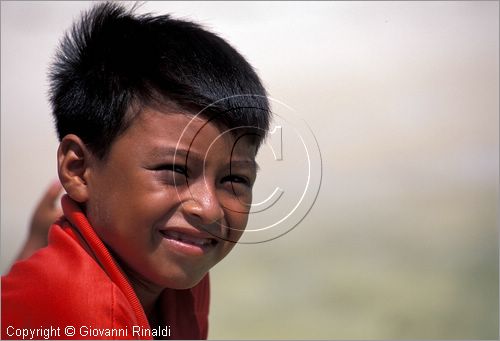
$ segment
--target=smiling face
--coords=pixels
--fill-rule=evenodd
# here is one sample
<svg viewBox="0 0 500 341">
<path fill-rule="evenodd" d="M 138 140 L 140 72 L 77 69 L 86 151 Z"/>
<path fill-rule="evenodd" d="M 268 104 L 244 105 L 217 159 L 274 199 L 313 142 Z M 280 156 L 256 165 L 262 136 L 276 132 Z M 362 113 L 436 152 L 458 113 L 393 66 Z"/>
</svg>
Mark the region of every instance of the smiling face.
<svg viewBox="0 0 500 341">
<path fill-rule="evenodd" d="M 256 149 L 249 139 L 222 132 L 216 125 L 198 117 L 190 123 L 193 116 L 177 113 L 163 113 L 148 108 L 138 115 L 128 129 L 114 141 L 109 153 L 104 160 L 94 160 L 84 174 L 89 196 L 85 204 L 87 217 L 97 233 L 112 252 L 131 280 L 161 288 L 183 289 L 194 286 L 211 268 L 228 254 L 239 238 L 247 223 L 249 206 L 252 199 L 252 186 L 256 177 L 255 155 Z M 181 134 L 187 125 L 186 133 Z"/>
</svg>

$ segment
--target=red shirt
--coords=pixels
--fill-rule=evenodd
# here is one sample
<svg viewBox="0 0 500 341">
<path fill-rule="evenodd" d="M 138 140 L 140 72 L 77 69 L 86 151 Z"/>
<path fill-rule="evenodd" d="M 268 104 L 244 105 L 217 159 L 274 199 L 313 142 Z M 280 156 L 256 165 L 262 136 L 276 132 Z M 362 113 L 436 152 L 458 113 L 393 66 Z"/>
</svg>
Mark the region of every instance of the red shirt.
<svg viewBox="0 0 500 341">
<path fill-rule="evenodd" d="M 90 225 L 84 214 L 75 202 L 65 195 L 62 200 L 64 216 L 50 228 L 48 247 L 42 249 L 26 260 L 17 262 L 6 276 L 2 276 L 1 300 L 2 316 L 1 339 L 45 339 L 152 339 L 156 333 L 159 338 L 184 339 L 206 339 L 208 331 L 209 289 L 208 273 L 194 288 L 183 290 L 165 289 L 159 299 L 158 309 L 164 321 L 168 321 L 166 326 L 151 329 L 143 309 L 131 285 L 116 264 L 110 253 Z"/>
</svg>

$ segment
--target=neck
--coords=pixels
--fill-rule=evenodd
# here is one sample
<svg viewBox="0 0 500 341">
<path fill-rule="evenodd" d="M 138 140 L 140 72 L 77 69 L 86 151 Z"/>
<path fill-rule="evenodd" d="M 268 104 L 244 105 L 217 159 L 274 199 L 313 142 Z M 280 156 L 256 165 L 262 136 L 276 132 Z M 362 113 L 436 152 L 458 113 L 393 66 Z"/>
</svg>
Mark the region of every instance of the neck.
<svg viewBox="0 0 500 341">
<path fill-rule="evenodd" d="M 157 313 L 156 304 L 161 293 L 163 288 L 141 278 L 141 276 L 131 269 L 125 265 L 120 262 L 118 262 L 121 269 L 127 278 L 139 300 L 145 313 L 151 328 L 153 328 L 158 325 L 160 321 L 158 311 Z"/>
<path fill-rule="evenodd" d="M 144 285 L 143 281 L 134 281 L 131 277 L 127 276 L 143 308 L 151 328 L 153 328 L 159 324 L 159 319 L 158 312 L 156 308 L 156 304 L 160 295 L 161 291 Z"/>
</svg>

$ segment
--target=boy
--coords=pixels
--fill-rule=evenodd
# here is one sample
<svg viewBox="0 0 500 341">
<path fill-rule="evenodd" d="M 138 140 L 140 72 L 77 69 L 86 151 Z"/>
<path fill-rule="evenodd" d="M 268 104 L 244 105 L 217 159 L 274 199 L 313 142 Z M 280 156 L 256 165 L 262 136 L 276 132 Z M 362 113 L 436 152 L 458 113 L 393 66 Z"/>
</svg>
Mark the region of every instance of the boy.
<svg viewBox="0 0 500 341">
<path fill-rule="evenodd" d="M 193 23 L 173 19 L 168 16 L 135 15 L 116 4 L 105 3 L 96 6 L 84 15 L 63 40 L 51 70 L 51 102 L 60 143 L 57 154 L 59 178 L 67 194 L 62 199 L 63 216 L 50 228 L 49 245 L 26 260 L 16 263 L 2 281 L 2 338 L 100 339 L 105 338 L 143 339 L 157 338 L 192 339 L 206 338 L 208 330 L 209 269 L 229 253 L 246 226 L 256 174 L 255 155 L 269 127 L 269 106 L 264 89 L 257 75 L 243 57 L 223 40 Z"/>
</svg>

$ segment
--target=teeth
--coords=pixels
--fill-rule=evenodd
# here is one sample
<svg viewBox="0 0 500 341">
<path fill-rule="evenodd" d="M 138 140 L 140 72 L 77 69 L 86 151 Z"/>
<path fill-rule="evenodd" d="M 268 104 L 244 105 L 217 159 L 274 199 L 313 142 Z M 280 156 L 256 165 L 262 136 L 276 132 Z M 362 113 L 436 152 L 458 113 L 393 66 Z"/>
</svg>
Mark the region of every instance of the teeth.
<svg viewBox="0 0 500 341">
<path fill-rule="evenodd" d="M 180 241 L 186 243 L 193 244 L 199 246 L 206 246 L 211 244 L 211 240 L 203 238 L 199 238 L 191 236 L 182 235 L 179 233 L 175 231 L 163 231 L 162 233 L 166 236 L 172 239 Z"/>
</svg>

